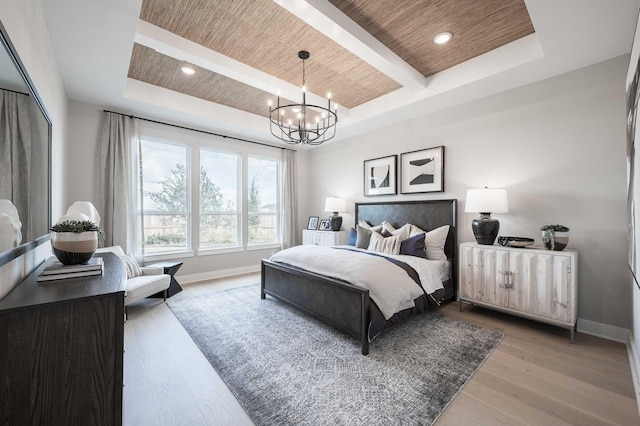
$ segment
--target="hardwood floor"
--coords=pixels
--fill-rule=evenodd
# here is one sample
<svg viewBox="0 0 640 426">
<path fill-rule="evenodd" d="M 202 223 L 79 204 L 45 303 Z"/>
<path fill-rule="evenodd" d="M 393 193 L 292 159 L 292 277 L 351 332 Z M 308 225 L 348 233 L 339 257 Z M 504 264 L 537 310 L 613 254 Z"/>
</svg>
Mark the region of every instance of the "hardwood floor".
<svg viewBox="0 0 640 426">
<path fill-rule="evenodd" d="M 505 333 L 503 341 L 437 421 L 435 425 L 634 425 L 640 423 L 625 345 L 578 333 L 574 345 L 570 344 L 567 330 L 530 321 L 468 305 L 460 313 L 456 302 L 441 308 L 445 315 Z M 251 420 L 166 305 L 157 299 L 148 299 L 129 307 L 129 318 L 125 325 L 125 352 L 124 425 L 252 425 Z M 201 294 L 259 282 L 261 276 L 257 273 L 187 285 L 174 298 L 192 297 Z"/>
</svg>

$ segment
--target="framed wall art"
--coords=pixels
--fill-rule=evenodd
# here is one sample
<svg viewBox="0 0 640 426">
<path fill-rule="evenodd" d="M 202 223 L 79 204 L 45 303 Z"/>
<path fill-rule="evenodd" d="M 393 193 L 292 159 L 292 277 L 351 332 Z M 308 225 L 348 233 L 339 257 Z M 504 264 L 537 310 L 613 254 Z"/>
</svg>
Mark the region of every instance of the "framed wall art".
<svg viewBox="0 0 640 426">
<path fill-rule="evenodd" d="M 363 178 L 364 184 L 364 196 L 393 195 L 397 194 L 397 154 L 391 156 L 383 157 L 364 161 L 364 174 Z"/>
<path fill-rule="evenodd" d="M 437 147 L 404 153 L 401 154 L 401 194 L 433 192 L 444 192 L 444 146 Z"/>
</svg>

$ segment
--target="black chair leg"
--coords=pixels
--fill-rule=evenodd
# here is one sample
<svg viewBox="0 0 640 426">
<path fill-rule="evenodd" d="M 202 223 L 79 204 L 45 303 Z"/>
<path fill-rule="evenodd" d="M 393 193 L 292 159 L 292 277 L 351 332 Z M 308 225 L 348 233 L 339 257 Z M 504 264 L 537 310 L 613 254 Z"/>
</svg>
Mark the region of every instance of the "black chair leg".
<svg viewBox="0 0 640 426">
<path fill-rule="evenodd" d="M 163 297 L 165 303 L 167 299 L 168 289 L 165 289 L 163 292 Z"/>
</svg>

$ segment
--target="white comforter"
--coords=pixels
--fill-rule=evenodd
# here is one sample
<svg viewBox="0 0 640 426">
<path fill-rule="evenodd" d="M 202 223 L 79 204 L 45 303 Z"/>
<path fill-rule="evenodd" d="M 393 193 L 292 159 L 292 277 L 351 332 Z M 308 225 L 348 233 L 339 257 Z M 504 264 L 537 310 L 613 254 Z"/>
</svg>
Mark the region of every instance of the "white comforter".
<svg viewBox="0 0 640 426">
<path fill-rule="evenodd" d="M 389 261 L 376 256 L 352 251 L 312 245 L 302 245 L 283 250 L 273 255 L 270 260 L 295 266 L 309 271 L 345 281 L 357 286 L 368 289 L 371 298 L 376 304 L 386 319 L 390 318 L 396 313 L 402 310 L 415 307 L 414 299 L 424 294 L 422 289 L 409 277 L 405 270 Z M 402 261 L 415 269 L 419 276 L 423 288 L 428 295 L 443 287 L 442 282 L 436 267 L 426 259 L 403 255 L 385 255 L 384 256 Z M 366 252 L 366 250 L 356 249 L 355 250 Z"/>
</svg>

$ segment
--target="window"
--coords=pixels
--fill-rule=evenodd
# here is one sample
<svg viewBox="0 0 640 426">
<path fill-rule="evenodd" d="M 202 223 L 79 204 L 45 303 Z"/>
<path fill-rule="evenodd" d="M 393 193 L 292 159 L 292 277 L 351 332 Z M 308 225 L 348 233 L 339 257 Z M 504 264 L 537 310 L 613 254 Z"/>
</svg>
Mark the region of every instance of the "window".
<svg viewBox="0 0 640 426">
<path fill-rule="evenodd" d="M 240 246 L 240 228 L 241 219 L 238 198 L 240 192 L 238 188 L 238 176 L 240 155 L 236 153 L 227 153 L 201 148 L 200 153 L 199 199 L 200 209 L 200 249 Z"/>
<path fill-rule="evenodd" d="M 249 157 L 247 170 L 248 180 L 248 245 L 276 243 L 280 241 L 279 222 L 278 161 L 273 159 Z"/>
<path fill-rule="evenodd" d="M 249 249 L 264 249 L 281 244 L 280 194 L 280 156 L 272 156 L 274 151 L 249 145 L 240 146 L 215 138 L 203 138 L 197 134 L 171 131 L 163 128 L 160 132 L 151 127 L 140 139 L 142 175 L 143 255 L 153 257 L 195 255 L 199 252 L 203 254 L 238 252 Z"/>
<path fill-rule="evenodd" d="M 142 163 L 143 201 L 144 254 L 152 254 L 166 252 L 184 251 L 188 249 L 189 221 L 189 177 L 188 146 L 170 143 L 141 140 Z"/>
</svg>

